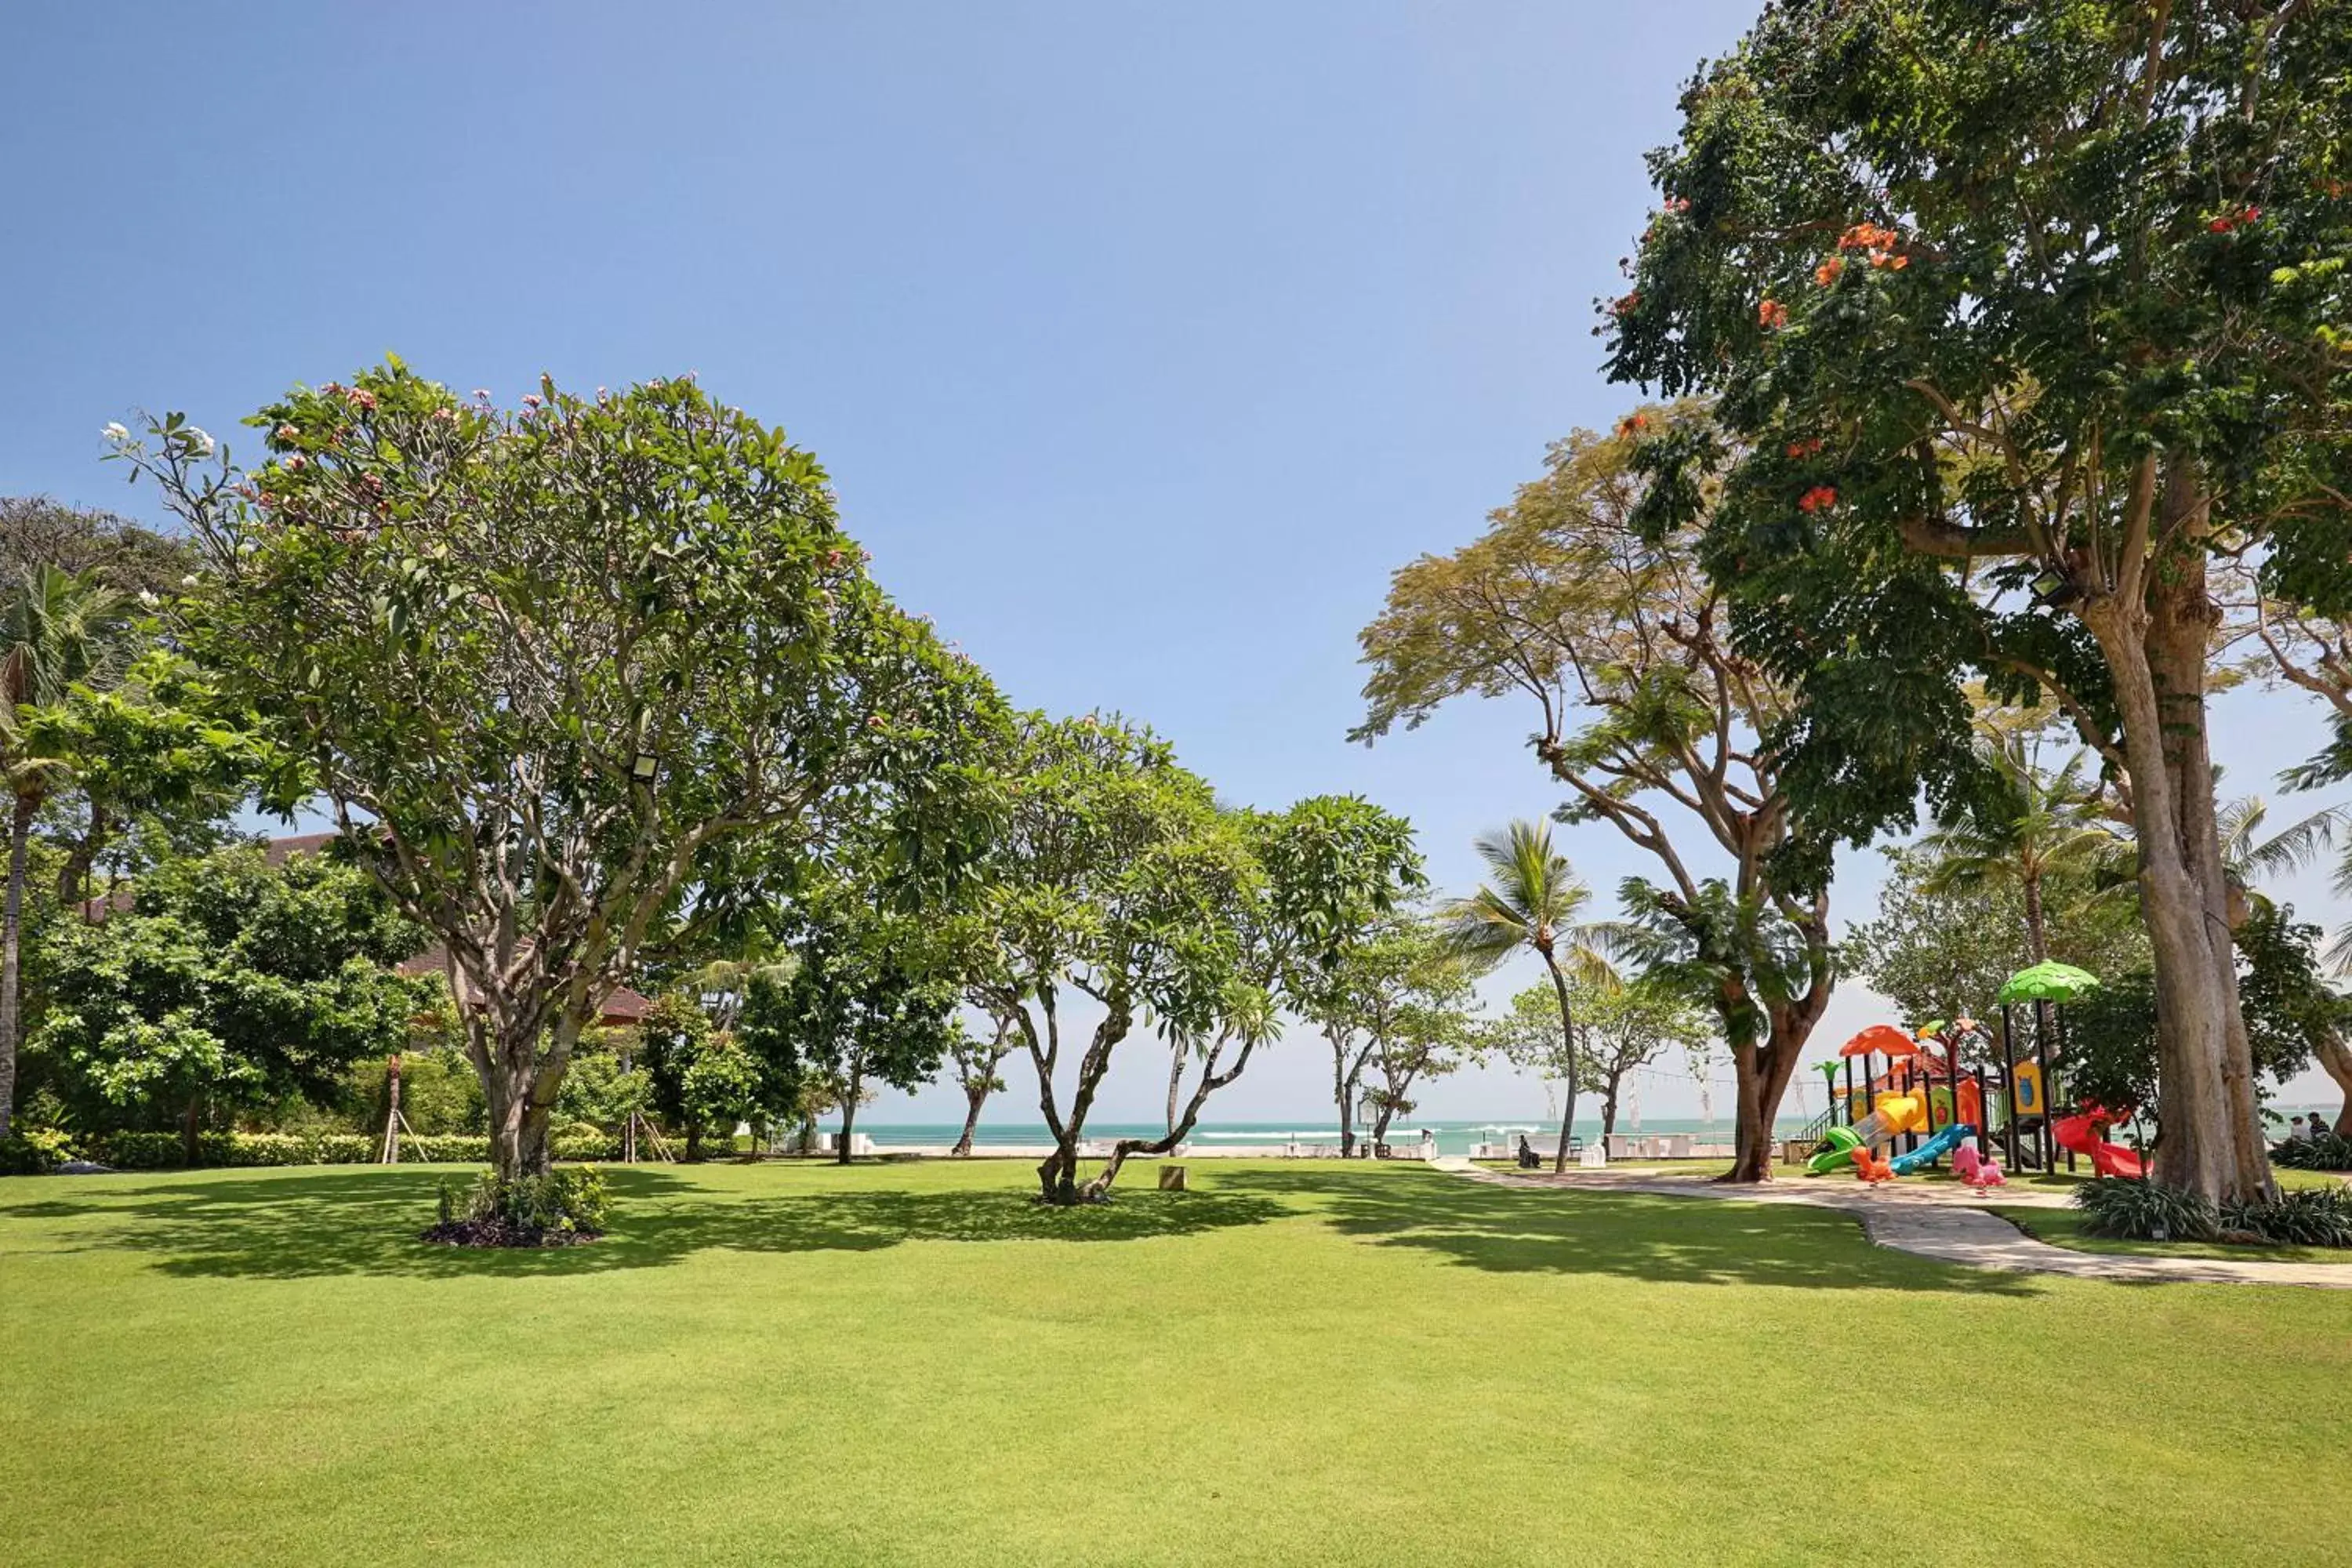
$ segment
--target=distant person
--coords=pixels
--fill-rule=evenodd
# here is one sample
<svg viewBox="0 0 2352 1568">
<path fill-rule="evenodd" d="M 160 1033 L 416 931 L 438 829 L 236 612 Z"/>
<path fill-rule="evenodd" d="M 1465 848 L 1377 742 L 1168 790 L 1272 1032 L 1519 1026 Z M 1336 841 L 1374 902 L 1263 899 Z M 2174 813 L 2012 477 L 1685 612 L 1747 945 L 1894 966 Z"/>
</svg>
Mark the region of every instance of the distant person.
<svg viewBox="0 0 2352 1568">
<path fill-rule="evenodd" d="M 1525 1133 L 1519 1136 L 1517 1156 L 1517 1162 L 1519 1169 L 1536 1169 L 1539 1163 L 1539 1158 L 1532 1148 Z"/>
<path fill-rule="evenodd" d="M 2304 1116 L 2298 1115 L 2293 1118 L 2286 1137 L 2286 1142 L 2305 1142 L 2309 1134 Z"/>
</svg>

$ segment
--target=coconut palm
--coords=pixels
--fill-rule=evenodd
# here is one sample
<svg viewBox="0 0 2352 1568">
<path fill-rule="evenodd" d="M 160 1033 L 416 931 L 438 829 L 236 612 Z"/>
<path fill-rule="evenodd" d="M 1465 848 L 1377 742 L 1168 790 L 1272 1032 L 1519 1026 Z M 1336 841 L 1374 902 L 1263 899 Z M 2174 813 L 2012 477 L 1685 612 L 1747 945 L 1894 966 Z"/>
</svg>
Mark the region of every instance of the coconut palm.
<svg viewBox="0 0 2352 1568">
<path fill-rule="evenodd" d="M 35 755 L 26 742 L 25 710 L 60 702 L 73 684 L 100 678 L 121 652 L 118 633 L 125 618 L 126 601 L 90 574 L 75 574 L 45 564 L 0 590 L 0 781 L 11 804 L 5 901 L 0 907 L 0 1137 L 9 1132 L 20 1022 L 20 946 L 23 901 L 34 819 L 63 770 L 55 760 Z"/>
<path fill-rule="evenodd" d="M 1569 976 L 1594 984 L 1615 986 L 1620 977 L 1596 942 L 1601 928 L 1578 921 L 1591 896 L 1565 858 L 1554 853 L 1549 826 L 1520 820 L 1475 844 L 1488 870 L 1488 879 L 1470 897 L 1446 901 L 1438 913 L 1446 943 L 1465 957 L 1489 965 L 1526 948 L 1541 957 L 1553 984 L 1559 1004 L 1567 1074 L 1566 1101 L 1554 1171 L 1565 1170 L 1576 1106 L 1576 1036 Z"/>
<path fill-rule="evenodd" d="M 2023 906 L 2030 960 L 2038 964 L 2050 957 L 2044 887 L 2051 875 L 2066 871 L 2122 870 L 2131 863 L 2131 842 L 2103 817 L 2097 790 L 2085 780 L 2086 754 L 2077 752 L 2053 773 L 2042 771 L 2022 738 L 2002 734 L 1985 742 L 1981 752 L 2002 783 L 2003 804 L 1992 813 L 1973 813 L 1923 837 L 1920 845 L 1934 861 L 1921 890 L 1937 896 L 2006 883 L 2017 887 Z"/>
</svg>

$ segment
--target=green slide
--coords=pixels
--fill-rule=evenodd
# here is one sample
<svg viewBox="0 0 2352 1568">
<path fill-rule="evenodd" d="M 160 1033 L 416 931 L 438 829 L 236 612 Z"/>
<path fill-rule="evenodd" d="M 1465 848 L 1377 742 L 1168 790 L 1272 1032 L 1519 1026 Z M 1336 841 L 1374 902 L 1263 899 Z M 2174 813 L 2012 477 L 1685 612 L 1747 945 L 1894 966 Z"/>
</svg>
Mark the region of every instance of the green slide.
<svg viewBox="0 0 2352 1568">
<path fill-rule="evenodd" d="M 1807 1161 L 1807 1171 L 1813 1174 L 1824 1174 L 1850 1163 L 1855 1150 L 1864 1146 L 1864 1140 L 1852 1127 L 1832 1126 L 1823 1135 L 1824 1148 Z"/>
</svg>

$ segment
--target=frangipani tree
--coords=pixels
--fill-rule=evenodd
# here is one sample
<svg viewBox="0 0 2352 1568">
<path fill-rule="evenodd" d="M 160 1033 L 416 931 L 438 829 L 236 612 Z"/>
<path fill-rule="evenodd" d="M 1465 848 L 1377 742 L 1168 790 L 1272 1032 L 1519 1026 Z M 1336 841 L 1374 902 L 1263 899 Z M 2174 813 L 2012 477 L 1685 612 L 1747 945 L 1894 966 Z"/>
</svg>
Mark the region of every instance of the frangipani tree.
<svg viewBox="0 0 2352 1568">
<path fill-rule="evenodd" d="M 1861 840 L 1911 820 L 1922 788 L 1946 811 L 1983 783 L 1968 747 L 1971 677 L 2005 700 L 2053 702 L 2129 790 L 2163 1022 L 2161 1179 L 2220 1198 L 2269 1190 L 2228 921 L 2206 704 L 2221 566 L 2248 565 L 2273 596 L 2331 617 L 2352 611 L 2352 447 L 2344 440 L 2352 310 L 2352 9 L 2304 4 L 2154 5 L 2103 0 L 1992 7 L 1969 0 L 1857 0 L 1771 7 L 1735 52 L 1704 68 L 1684 94 L 1682 134 L 1651 162 L 1664 203 L 1606 319 L 1612 374 L 1677 395 L 1713 394 L 1719 430 L 1679 430 L 1646 456 L 1654 529 L 1705 517 L 1704 564 L 1736 596 L 1738 646 L 1796 694 L 1797 710 L 1777 732 L 1793 799 L 1811 826 Z"/>
<path fill-rule="evenodd" d="M 793 886 L 814 847 L 854 825 L 887 819 L 894 888 L 945 874 L 987 837 L 992 815 L 969 762 L 977 738 L 1003 722 L 986 678 L 887 601 L 835 519 L 832 489 L 813 456 L 681 377 L 583 397 L 544 383 L 511 411 L 457 396 L 393 361 L 344 384 L 297 389 L 258 414 L 268 460 L 248 474 L 174 416 L 119 453 L 156 482 L 203 552 L 203 583 L 182 603 L 177 635 L 288 763 L 265 792 L 280 810 L 322 795 L 353 856 L 438 945 L 488 1105 L 495 1168 L 508 1177 L 547 1167 L 549 1114 L 580 1034 L 650 951 L 719 928 Z"/>
</svg>

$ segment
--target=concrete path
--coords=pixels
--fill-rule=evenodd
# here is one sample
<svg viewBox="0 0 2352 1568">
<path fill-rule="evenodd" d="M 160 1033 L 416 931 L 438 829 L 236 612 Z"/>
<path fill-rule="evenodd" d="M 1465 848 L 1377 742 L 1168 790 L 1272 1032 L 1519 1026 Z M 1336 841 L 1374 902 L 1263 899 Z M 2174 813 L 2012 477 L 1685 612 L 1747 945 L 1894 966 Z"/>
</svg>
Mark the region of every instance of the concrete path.
<svg viewBox="0 0 2352 1568">
<path fill-rule="evenodd" d="M 1454 1157 L 1431 1162 L 1441 1171 L 1498 1186 L 1522 1188 L 1549 1187 L 1802 1205 L 1836 1210 L 1857 1216 L 1874 1244 L 1959 1266 L 2128 1282 L 2256 1283 L 2352 1290 L 2352 1262 L 2341 1265 L 2088 1253 L 2060 1247 L 2030 1238 L 2007 1221 L 1977 1206 L 1989 1201 L 2004 1206 L 2064 1207 L 2068 1200 L 2061 1194 L 2021 1188 L 1981 1198 L 1955 1186 L 1917 1183 L 1876 1189 L 1819 1181 L 1784 1180 L 1759 1187 L 1729 1188 L 1703 1177 L 1591 1171 L 1524 1174 L 1490 1170 Z"/>
</svg>

